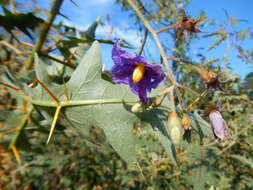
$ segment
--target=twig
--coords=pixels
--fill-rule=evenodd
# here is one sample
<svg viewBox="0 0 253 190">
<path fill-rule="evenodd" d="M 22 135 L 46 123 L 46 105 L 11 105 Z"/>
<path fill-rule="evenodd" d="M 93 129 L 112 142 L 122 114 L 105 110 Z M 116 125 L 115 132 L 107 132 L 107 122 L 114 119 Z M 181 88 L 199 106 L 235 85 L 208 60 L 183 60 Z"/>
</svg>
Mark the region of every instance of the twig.
<svg viewBox="0 0 253 190">
<path fill-rule="evenodd" d="M 0 43 L 1 44 L 9 48 L 15 52 L 17 54 L 21 54 L 21 51 L 15 47 L 11 44 L 3 40 L 1 40 Z"/>
<path fill-rule="evenodd" d="M 176 172 L 173 174 L 167 177 L 166 178 L 166 179 L 170 179 L 177 176 L 181 175 L 181 173 L 183 172 L 179 171 L 177 172 Z"/>
<path fill-rule="evenodd" d="M 37 41 L 36 42 L 35 47 L 33 49 L 33 54 L 30 56 L 25 64 L 26 69 L 30 70 L 33 65 L 34 59 L 34 55 L 35 53 L 39 53 L 43 45 L 44 41 L 45 41 L 50 28 L 56 16 L 59 12 L 59 10 L 63 2 L 63 0 L 55 0 L 52 7 L 49 15 L 46 21 L 44 26 L 43 27 L 40 35 Z"/>
<path fill-rule="evenodd" d="M 19 91 L 20 89 L 5 83 L 1 82 L 0 81 L 0 85 L 2 85 L 6 87 L 10 88 L 16 91 Z"/>
<path fill-rule="evenodd" d="M 183 89 L 184 90 L 185 90 L 191 93 L 192 94 L 193 94 L 198 97 L 202 96 L 201 95 L 201 94 L 197 92 L 194 90 L 193 90 L 190 88 L 181 84 L 177 83 L 176 82 L 176 86 Z M 206 98 L 202 97 L 202 99 L 205 103 L 209 104 L 208 103 L 205 99 Z"/>
<path fill-rule="evenodd" d="M 74 69 L 77 67 L 74 64 L 70 63 L 69 59 L 68 61 L 63 61 L 49 55 L 42 52 L 37 53 L 41 56 L 48 58 L 57 62 L 64 65 Z M 1 40 L 0 43 L 1 44 L 9 48 L 15 52 L 16 54 L 20 55 L 33 54 L 33 52 L 29 51 L 21 51 L 17 48 L 11 44 L 3 40 Z M 28 46 L 33 45 L 25 42 L 21 42 L 22 45 L 30 45 Z"/>
<path fill-rule="evenodd" d="M 237 139 L 234 138 L 238 138 L 238 136 L 248 130 L 248 129 L 253 127 L 253 126 L 249 126 L 245 128 L 240 131 L 233 136 L 232 139 L 234 139 L 235 139 L 235 140 L 225 148 L 219 152 L 218 151 L 218 155 L 222 154 L 223 153 L 229 149 L 238 142 L 236 141 Z"/>
<path fill-rule="evenodd" d="M 251 102 L 251 101 L 244 98 L 241 98 L 241 101 L 243 101 L 251 105 L 252 106 L 253 106 L 253 102 Z"/>
<path fill-rule="evenodd" d="M 201 94 L 193 90 L 192 89 L 185 86 L 181 84 L 177 83 L 176 82 L 176 86 L 178 86 L 178 87 L 190 92 L 191 93 L 197 96 L 201 96 L 199 95 Z"/>
<path fill-rule="evenodd" d="M 148 34 L 148 30 L 146 29 L 145 31 L 143 40 L 139 51 L 138 55 L 141 55 L 145 45 L 147 38 Z"/>
<path fill-rule="evenodd" d="M 192 66 L 197 67 L 199 63 L 194 62 L 186 60 L 182 58 L 175 57 L 167 56 L 167 59 L 170 60 L 174 61 L 181 62 L 192 65 Z"/>
<path fill-rule="evenodd" d="M 10 148 L 14 147 L 21 133 L 25 127 L 26 126 L 29 115 L 32 111 L 33 108 L 30 108 L 27 113 L 23 113 L 19 126 L 16 128 L 20 128 L 19 129 L 16 133 L 14 137 L 13 137 L 9 146 L 9 148 Z"/>
<path fill-rule="evenodd" d="M 171 29 L 175 28 L 179 25 L 178 24 L 175 24 L 168 26 L 160 29 L 156 31 L 157 34 L 165 31 Z"/>
<path fill-rule="evenodd" d="M 205 96 L 206 96 L 206 95 L 208 92 L 208 90 L 204 90 L 200 95 L 200 96 L 197 97 L 191 104 L 187 106 L 184 110 L 185 113 L 189 111 L 197 102 Z"/>
<path fill-rule="evenodd" d="M 55 61 L 59 63 L 74 69 L 76 68 L 76 66 L 68 61 L 63 61 L 56 58 L 47 54 L 39 53 L 39 55 L 50 59 Z"/>
</svg>

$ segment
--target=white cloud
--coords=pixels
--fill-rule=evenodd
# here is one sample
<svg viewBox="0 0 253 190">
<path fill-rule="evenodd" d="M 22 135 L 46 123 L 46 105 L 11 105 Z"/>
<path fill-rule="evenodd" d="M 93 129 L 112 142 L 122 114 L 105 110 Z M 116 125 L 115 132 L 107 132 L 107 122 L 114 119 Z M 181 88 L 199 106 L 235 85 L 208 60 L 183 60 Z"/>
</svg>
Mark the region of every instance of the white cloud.
<svg viewBox="0 0 253 190">
<path fill-rule="evenodd" d="M 74 27 L 79 30 L 83 31 L 87 29 L 88 27 L 88 25 L 80 25 L 73 22 L 69 20 L 65 19 L 62 20 L 63 24 L 64 24 L 71 27 Z"/>
<path fill-rule="evenodd" d="M 112 27 L 112 26 L 108 24 L 104 24 L 103 26 L 99 26 L 96 32 L 96 34 L 100 36 L 100 35 L 106 38 L 118 38 L 123 39 L 135 46 L 139 46 L 141 42 L 141 38 L 139 34 L 138 36 L 138 32 L 137 30 L 129 29 L 124 29 L 127 27 Z"/>
<path fill-rule="evenodd" d="M 142 39 L 140 35 L 138 35 L 138 31 L 136 30 L 130 29 L 126 29 L 124 28 L 128 28 L 125 24 L 124 27 L 114 27 L 109 24 L 105 24 L 103 25 L 99 25 L 96 31 L 96 35 L 97 35 L 104 39 L 110 39 L 117 38 L 126 40 L 128 42 L 134 46 L 138 47 L 141 43 L 141 39 Z M 88 25 L 80 25 L 65 19 L 63 20 L 62 20 L 65 25 L 77 28 L 78 30 L 85 31 L 90 26 Z M 99 0 L 101 1 L 103 0 Z"/>
</svg>

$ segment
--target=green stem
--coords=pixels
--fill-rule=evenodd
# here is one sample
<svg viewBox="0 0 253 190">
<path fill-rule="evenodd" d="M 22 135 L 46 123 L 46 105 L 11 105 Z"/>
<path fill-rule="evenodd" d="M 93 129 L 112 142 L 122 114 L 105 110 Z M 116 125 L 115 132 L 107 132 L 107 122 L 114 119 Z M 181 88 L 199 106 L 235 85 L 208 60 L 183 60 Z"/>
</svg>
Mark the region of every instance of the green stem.
<svg viewBox="0 0 253 190">
<path fill-rule="evenodd" d="M 27 70 L 31 69 L 33 65 L 34 59 L 34 55 L 35 53 L 39 53 L 45 41 L 50 28 L 56 16 L 59 12 L 59 10 L 63 2 L 63 0 L 55 0 L 52 6 L 51 10 L 47 19 L 46 22 L 45 22 L 40 35 L 36 42 L 34 49 L 33 47 L 33 52 L 31 56 L 28 59 L 25 65 Z"/>
<path fill-rule="evenodd" d="M 109 99 L 103 100 L 105 99 L 86 100 L 74 100 L 61 102 L 59 103 L 52 101 L 37 100 L 30 97 L 21 92 L 21 96 L 27 101 L 33 104 L 41 106 L 52 107 L 57 107 L 60 105 L 61 107 L 76 106 L 94 105 L 101 104 L 111 104 L 128 103 L 136 103 L 139 101 L 135 100 L 131 100 L 117 99 Z"/>
<path fill-rule="evenodd" d="M 21 133 L 25 127 L 26 126 L 29 115 L 31 112 L 33 108 L 30 108 L 25 115 L 23 115 L 19 124 L 18 127 L 19 130 L 17 131 L 14 137 L 13 137 L 9 146 L 9 148 L 13 148 L 11 147 L 15 146 L 16 143 Z"/>
<path fill-rule="evenodd" d="M 143 40 L 139 51 L 138 55 L 141 55 L 143 51 L 147 38 L 148 34 L 148 30 L 146 28 Z"/>
</svg>

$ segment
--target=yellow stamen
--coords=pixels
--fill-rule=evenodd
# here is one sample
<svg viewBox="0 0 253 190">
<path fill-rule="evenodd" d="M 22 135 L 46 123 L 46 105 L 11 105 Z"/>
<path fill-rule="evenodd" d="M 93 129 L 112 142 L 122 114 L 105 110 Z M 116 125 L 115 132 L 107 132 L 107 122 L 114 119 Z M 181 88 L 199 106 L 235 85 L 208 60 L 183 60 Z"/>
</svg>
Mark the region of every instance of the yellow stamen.
<svg viewBox="0 0 253 190">
<path fill-rule="evenodd" d="M 145 70 L 145 66 L 141 64 L 139 64 L 135 67 L 132 77 L 134 83 L 138 83 L 144 76 Z"/>
</svg>

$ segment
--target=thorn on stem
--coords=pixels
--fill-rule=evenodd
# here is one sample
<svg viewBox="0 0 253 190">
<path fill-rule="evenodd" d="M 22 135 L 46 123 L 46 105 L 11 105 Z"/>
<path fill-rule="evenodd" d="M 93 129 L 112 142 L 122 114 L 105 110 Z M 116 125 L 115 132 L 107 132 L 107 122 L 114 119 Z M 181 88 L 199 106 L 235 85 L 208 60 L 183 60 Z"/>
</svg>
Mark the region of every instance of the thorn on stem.
<svg viewBox="0 0 253 190">
<path fill-rule="evenodd" d="M 21 160 L 20 155 L 17 148 L 15 147 L 17 146 L 12 146 L 11 148 L 15 157 L 17 162 L 18 162 L 19 166 L 21 164 Z"/>
<path fill-rule="evenodd" d="M 62 107 L 60 106 L 59 105 L 56 109 L 52 123 L 50 130 L 50 133 L 48 137 L 46 145 L 47 144 L 49 143 L 52 136 L 53 132 L 55 128 L 56 122 L 58 118 Z"/>
</svg>

